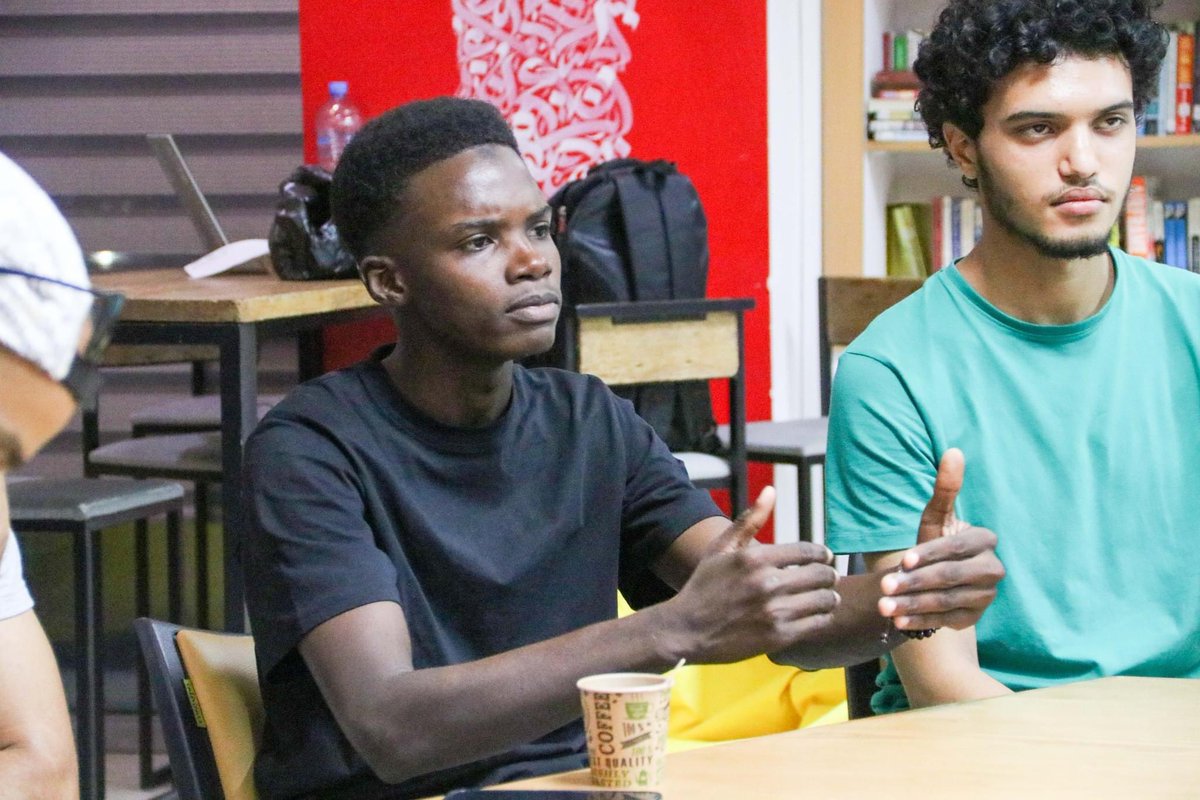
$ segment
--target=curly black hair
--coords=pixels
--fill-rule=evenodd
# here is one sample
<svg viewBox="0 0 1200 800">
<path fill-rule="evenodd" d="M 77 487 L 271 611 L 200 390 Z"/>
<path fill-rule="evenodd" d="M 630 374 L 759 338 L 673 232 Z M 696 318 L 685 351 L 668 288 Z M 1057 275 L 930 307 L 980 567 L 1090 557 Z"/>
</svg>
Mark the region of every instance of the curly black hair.
<svg viewBox="0 0 1200 800">
<path fill-rule="evenodd" d="M 952 0 L 941 13 L 935 28 L 921 45 L 914 69 L 922 84 L 916 104 L 926 126 L 931 148 L 946 148 L 942 125 L 950 121 L 973 139 L 983 130 L 982 110 L 995 83 L 1022 64 L 1032 62 L 1047 64 L 1068 53 L 1087 57 L 1118 56 L 1130 67 L 1135 112 L 1139 117 L 1157 89 L 1159 67 L 1166 51 L 1168 32 L 1150 16 L 1162 0 Z M 963 178 L 969 187 L 976 182 Z"/>
<path fill-rule="evenodd" d="M 403 194 L 411 177 L 432 164 L 474 147 L 491 144 L 509 147 L 520 153 L 514 135 L 498 109 L 484 101 L 450 97 L 438 97 L 402 104 L 371 120 L 347 145 L 334 172 L 330 195 L 332 217 L 344 245 L 358 261 L 370 254 L 371 239 L 396 213 L 404 199 Z"/>
</svg>

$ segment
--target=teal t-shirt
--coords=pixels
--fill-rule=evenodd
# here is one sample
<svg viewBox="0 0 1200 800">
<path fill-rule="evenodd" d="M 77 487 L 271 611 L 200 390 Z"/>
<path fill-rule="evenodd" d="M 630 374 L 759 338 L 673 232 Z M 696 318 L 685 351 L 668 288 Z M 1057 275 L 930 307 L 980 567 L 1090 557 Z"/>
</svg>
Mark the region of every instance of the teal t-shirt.
<svg viewBox="0 0 1200 800">
<path fill-rule="evenodd" d="M 994 530 L 1007 576 L 976 628 L 981 667 L 1013 690 L 1110 675 L 1200 677 L 1200 276 L 1112 250 L 1117 275 L 1110 299 L 1097 314 L 1071 325 L 1035 325 L 1010 317 L 979 296 L 952 264 L 931 277 L 921 290 L 878 317 L 847 349 L 838 364 L 831 405 L 826 471 L 827 541 L 836 552 L 898 551 L 914 544 L 920 513 L 931 494 L 939 455 L 952 445 L 964 451 L 967 471 L 956 509 L 961 520 Z M 874 701 L 879 710 L 907 706 L 890 663 Z"/>
</svg>

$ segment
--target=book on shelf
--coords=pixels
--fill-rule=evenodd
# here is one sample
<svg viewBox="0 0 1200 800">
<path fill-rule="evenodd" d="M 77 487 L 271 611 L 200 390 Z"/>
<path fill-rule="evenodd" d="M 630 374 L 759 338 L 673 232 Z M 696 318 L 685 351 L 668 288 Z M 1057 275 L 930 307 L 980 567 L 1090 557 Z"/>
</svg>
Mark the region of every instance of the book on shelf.
<svg viewBox="0 0 1200 800">
<path fill-rule="evenodd" d="M 1164 201 L 1164 244 L 1165 258 L 1163 263 L 1184 269 L 1188 269 L 1187 246 L 1187 201 Z"/>
<path fill-rule="evenodd" d="M 926 131 L 926 127 L 921 120 L 882 119 L 873 119 L 868 121 L 868 131 L 919 131 L 923 133 Z"/>
<path fill-rule="evenodd" d="M 933 207 L 937 217 L 932 244 L 932 249 L 936 256 L 934 260 L 935 265 L 935 271 L 948 264 L 953 260 L 952 209 L 953 198 L 947 195 L 934 198 Z"/>
<path fill-rule="evenodd" d="M 928 140 L 928 136 L 923 127 L 919 130 L 879 131 L 871 132 L 870 137 L 872 141 L 883 142 L 924 142 Z"/>
<path fill-rule="evenodd" d="M 1193 104 L 1194 52 L 1195 48 L 1194 25 L 1186 23 L 1178 27 L 1177 36 L 1176 77 L 1176 132 L 1180 134 L 1190 133 L 1192 129 Z"/>
<path fill-rule="evenodd" d="M 1169 33 L 1167 49 L 1161 66 L 1159 78 L 1159 101 L 1158 105 L 1159 119 L 1159 133 L 1163 135 L 1172 135 L 1176 133 L 1176 110 L 1174 101 L 1176 97 L 1177 75 L 1177 59 L 1178 33 L 1172 29 Z"/>
<path fill-rule="evenodd" d="M 982 228 L 982 208 L 974 197 L 955 197 L 947 195 L 934 197 L 931 203 L 931 242 L 933 271 L 970 253 L 981 236 Z"/>
<path fill-rule="evenodd" d="M 1123 235 L 1124 249 L 1131 255 L 1146 258 L 1153 258 L 1152 242 L 1150 238 L 1149 202 L 1146 178 L 1139 175 L 1133 176 L 1125 203 L 1123 225 L 1124 237 Z"/>
<path fill-rule="evenodd" d="M 869 119 L 909 119 L 920 120 L 920 115 L 915 109 L 914 99 L 909 98 L 890 98 L 872 97 L 867 100 L 867 111 Z"/>
<path fill-rule="evenodd" d="M 956 260 L 962 257 L 962 240 L 961 236 L 962 228 L 962 222 L 961 218 L 962 208 L 962 204 L 955 198 L 950 198 L 949 205 L 951 210 L 950 217 L 949 236 L 951 248 L 951 260 Z"/>
<path fill-rule="evenodd" d="M 1151 258 L 1160 263 L 1166 263 L 1166 231 L 1165 210 L 1163 202 L 1149 197 L 1147 206 L 1148 226 L 1148 233 L 1151 245 L 1152 254 Z"/>
<path fill-rule="evenodd" d="M 920 83 L 915 73 L 909 70 L 896 70 L 886 71 L 880 70 L 873 78 L 871 84 L 871 96 L 882 98 L 916 98 L 920 88 Z"/>
<path fill-rule="evenodd" d="M 917 204 L 906 203 L 890 204 L 887 209 L 887 273 L 889 277 L 925 277 L 929 271 L 926 261 L 926 251 L 919 232 L 919 215 L 916 209 Z"/>
<path fill-rule="evenodd" d="M 1190 199 L 1187 203 L 1187 218 L 1186 225 L 1188 266 L 1191 271 L 1200 273 L 1200 197 Z"/>
<path fill-rule="evenodd" d="M 1193 64 L 1192 87 L 1192 131 L 1200 134 L 1200 102 L 1197 102 L 1197 95 L 1200 91 L 1200 60 L 1197 56 L 1197 37 L 1200 33 L 1200 21 L 1192 25 L 1193 39 L 1192 60 Z"/>
<path fill-rule="evenodd" d="M 923 141 L 927 139 L 926 129 L 914 105 L 915 97 L 872 97 L 867 100 L 867 136 L 869 140 L 882 141 Z"/>
<path fill-rule="evenodd" d="M 1200 197 L 1185 199 L 1162 199 L 1157 196 L 1157 188 L 1153 179 L 1139 175 L 1133 178 L 1125 206 L 1118 245 L 1131 254 L 1190 271 L 1200 272 Z"/>
<path fill-rule="evenodd" d="M 1159 101 L 1157 91 L 1154 96 L 1148 100 L 1141 117 L 1137 122 L 1137 134 L 1140 136 L 1154 136 L 1158 135 L 1159 116 L 1158 107 Z"/>
<path fill-rule="evenodd" d="M 1198 22 L 1181 22 L 1169 26 L 1167 46 L 1158 77 L 1156 96 L 1148 101 L 1142 117 L 1138 122 L 1138 133 L 1146 136 L 1188 134 L 1200 131 L 1200 103 L 1196 102 L 1196 88 L 1200 83 L 1200 59 L 1196 58 Z"/>
<path fill-rule="evenodd" d="M 887 71 L 901 71 L 910 70 L 917 57 L 921 43 L 925 37 L 924 32 L 915 30 L 885 31 L 882 36 L 882 57 L 883 69 Z"/>
</svg>

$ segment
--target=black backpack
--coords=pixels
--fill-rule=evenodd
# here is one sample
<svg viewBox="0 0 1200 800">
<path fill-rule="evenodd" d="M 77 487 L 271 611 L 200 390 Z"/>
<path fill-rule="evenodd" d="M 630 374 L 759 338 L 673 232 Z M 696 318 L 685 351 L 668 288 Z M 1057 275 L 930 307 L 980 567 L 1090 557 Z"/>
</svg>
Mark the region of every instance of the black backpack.
<svg viewBox="0 0 1200 800">
<path fill-rule="evenodd" d="M 554 213 L 554 238 L 561 255 L 563 302 L 555 348 L 531 361 L 534 365 L 568 367 L 568 361 L 562 345 L 572 306 L 584 303 L 704 298 L 706 290 L 708 262 L 707 222 L 694 184 L 670 162 L 620 159 L 593 166 L 586 177 L 561 187 L 549 201 Z M 617 393 L 629 399 L 673 451 L 720 452 L 707 381 L 685 383 L 657 384 L 618 388 Z"/>
</svg>

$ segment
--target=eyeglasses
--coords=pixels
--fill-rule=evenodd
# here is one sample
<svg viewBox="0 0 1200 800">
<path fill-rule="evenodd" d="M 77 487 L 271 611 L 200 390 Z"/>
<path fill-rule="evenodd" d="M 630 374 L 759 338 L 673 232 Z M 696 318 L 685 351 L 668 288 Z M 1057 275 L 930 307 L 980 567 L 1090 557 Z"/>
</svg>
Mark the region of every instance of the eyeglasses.
<svg viewBox="0 0 1200 800">
<path fill-rule="evenodd" d="M 0 266 L 0 275 L 11 275 L 64 287 L 92 295 L 93 301 L 91 308 L 91 333 L 88 341 L 82 350 L 78 352 L 66 376 L 59 383 L 80 403 L 93 397 L 99 386 L 100 376 L 99 369 L 101 357 L 110 340 L 112 332 L 124 304 L 124 294 L 98 291 L 49 277 L 7 267 Z"/>
</svg>

